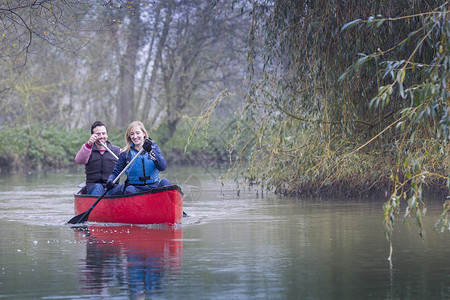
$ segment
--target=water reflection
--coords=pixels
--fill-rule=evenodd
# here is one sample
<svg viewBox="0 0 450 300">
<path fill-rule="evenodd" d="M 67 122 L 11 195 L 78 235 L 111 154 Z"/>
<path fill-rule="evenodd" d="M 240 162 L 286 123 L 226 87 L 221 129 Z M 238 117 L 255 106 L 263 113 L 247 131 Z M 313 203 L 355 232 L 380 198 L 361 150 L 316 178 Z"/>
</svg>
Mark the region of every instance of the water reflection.
<svg viewBox="0 0 450 300">
<path fill-rule="evenodd" d="M 181 267 L 183 251 L 183 233 L 181 228 L 166 227 L 162 228 L 151 228 L 143 226 L 134 226 L 130 225 L 114 226 L 91 225 L 84 227 L 79 227 L 75 229 L 76 238 L 86 244 L 86 257 L 81 261 L 80 280 L 87 293 L 98 295 L 126 295 L 136 298 L 146 298 L 152 295 L 163 293 L 165 280 L 174 280 Z"/>
</svg>

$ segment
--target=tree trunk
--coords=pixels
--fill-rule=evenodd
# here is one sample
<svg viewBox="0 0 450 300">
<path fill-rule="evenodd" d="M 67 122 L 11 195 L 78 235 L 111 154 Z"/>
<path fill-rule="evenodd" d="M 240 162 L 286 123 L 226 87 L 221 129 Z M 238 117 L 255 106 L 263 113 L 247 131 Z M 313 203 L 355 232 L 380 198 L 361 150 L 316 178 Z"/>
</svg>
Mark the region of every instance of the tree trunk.
<svg viewBox="0 0 450 300">
<path fill-rule="evenodd" d="M 144 106 L 142 112 L 141 119 L 144 120 L 148 117 L 151 105 L 154 87 L 156 80 L 157 74 L 162 58 L 162 54 L 168 34 L 171 21 L 172 21 L 172 16 L 173 8 L 175 4 L 174 0 L 170 0 L 168 4 L 167 14 L 165 18 L 164 25 L 159 42 L 153 65 L 153 67 L 148 88 L 146 95 L 146 101 L 144 102 Z"/>
<path fill-rule="evenodd" d="M 142 72 L 141 78 L 142 78 L 140 86 L 138 90 L 138 94 L 136 98 L 136 106 L 135 104 L 136 109 L 142 108 L 141 107 L 142 95 L 144 94 L 145 84 L 147 79 L 147 75 L 148 69 L 153 57 L 153 52 L 155 40 L 157 39 L 158 33 L 158 25 L 160 20 L 161 10 L 163 3 L 159 2 L 156 7 L 155 18 L 152 35 L 146 60 L 144 68 Z M 147 117 L 142 114 L 138 118 L 142 120 Z M 145 104 L 145 99 L 144 102 Z"/>
<path fill-rule="evenodd" d="M 137 53 L 139 45 L 140 15 L 140 7 L 138 3 L 134 8 L 134 13 L 130 17 L 130 21 L 129 30 L 126 47 L 126 50 L 122 57 L 120 68 L 120 88 L 119 99 L 117 99 L 117 105 L 116 126 L 124 127 L 130 123 L 135 116 L 134 99 L 134 89 Z"/>
</svg>

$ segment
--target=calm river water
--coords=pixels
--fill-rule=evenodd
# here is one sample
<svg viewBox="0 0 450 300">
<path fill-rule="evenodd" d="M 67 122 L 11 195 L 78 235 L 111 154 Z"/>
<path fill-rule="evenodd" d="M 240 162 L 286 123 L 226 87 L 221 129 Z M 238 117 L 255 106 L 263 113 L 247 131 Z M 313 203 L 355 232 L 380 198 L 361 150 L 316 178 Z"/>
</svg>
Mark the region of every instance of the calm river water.
<svg viewBox="0 0 450 300">
<path fill-rule="evenodd" d="M 427 199 L 428 211 L 425 220 L 426 236 L 421 240 L 413 219 L 411 228 L 399 223 L 394 234 L 392 264 L 388 262 L 389 244 L 384 237 L 382 204 L 384 200 L 312 199 L 278 198 L 270 194 L 262 196 L 254 189 L 237 191 L 235 185 L 201 169 L 191 169 L 170 172 L 164 175 L 181 186 L 184 192 L 184 209 L 191 217 L 184 218 L 179 226 L 173 227 L 162 225 L 145 226 L 90 224 L 84 228 L 76 229 L 64 225 L 73 215 L 73 195 L 83 178 L 82 172 L 1 177 L 0 183 L 0 298 L 11 299 L 446 299 L 450 298 L 450 233 L 441 234 L 433 230 L 433 226 L 440 213 L 441 201 Z"/>
</svg>

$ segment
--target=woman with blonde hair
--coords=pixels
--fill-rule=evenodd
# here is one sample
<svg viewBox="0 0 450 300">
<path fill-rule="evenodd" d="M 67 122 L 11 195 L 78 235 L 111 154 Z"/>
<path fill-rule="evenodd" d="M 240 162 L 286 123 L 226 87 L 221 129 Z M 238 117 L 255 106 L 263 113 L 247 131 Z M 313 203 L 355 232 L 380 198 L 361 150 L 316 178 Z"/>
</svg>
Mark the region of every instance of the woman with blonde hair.
<svg viewBox="0 0 450 300">
<path fill-rule="evenodd" d="M 107 195 L 132 194 L 146 191 L 150 189 L 170 185 L 170 181 L 167 179 L 160 180 L 158 172 L 166 170 L 167 165 L 158 145 L 150 139 L 143 123 L 139 121 L 134 121 L 128 127 L 125 134 L 125 139 L 126 145 L 123 149 L 113 170 L 108 178 L 107 185 L 108 190 Z M 113 181 L 120 173 L 139 152 L 142 149 L 144 149 L 133 163 L 125 172 L 128 177 L 125 183 L 113 188 Z"/>
</svg>

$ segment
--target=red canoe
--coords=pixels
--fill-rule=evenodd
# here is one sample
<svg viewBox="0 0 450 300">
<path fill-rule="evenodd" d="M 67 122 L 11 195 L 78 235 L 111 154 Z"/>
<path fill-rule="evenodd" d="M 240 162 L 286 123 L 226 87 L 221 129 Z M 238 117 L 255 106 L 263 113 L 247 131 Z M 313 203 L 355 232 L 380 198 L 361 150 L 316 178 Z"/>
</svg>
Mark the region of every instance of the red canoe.
<svg viewBox="0 0 450 300">
<path fill-rule="evenodd" d="M 183 214 L 183 194 L 180 187 L 176 185 L 172 185 L 167 187 L 156 188 L 143 193 L 113 196 L 106 196 L 101 199 L 89 215 L 88 221 L 95 222 L 118 223 L 141 224 L 159 224 L 166 223 L 170 225 L 178 224 L 182 218 Z M 91 206 L 100 196 L 75 194 L 75 216 L 88 210 Z"/>
</svg>

